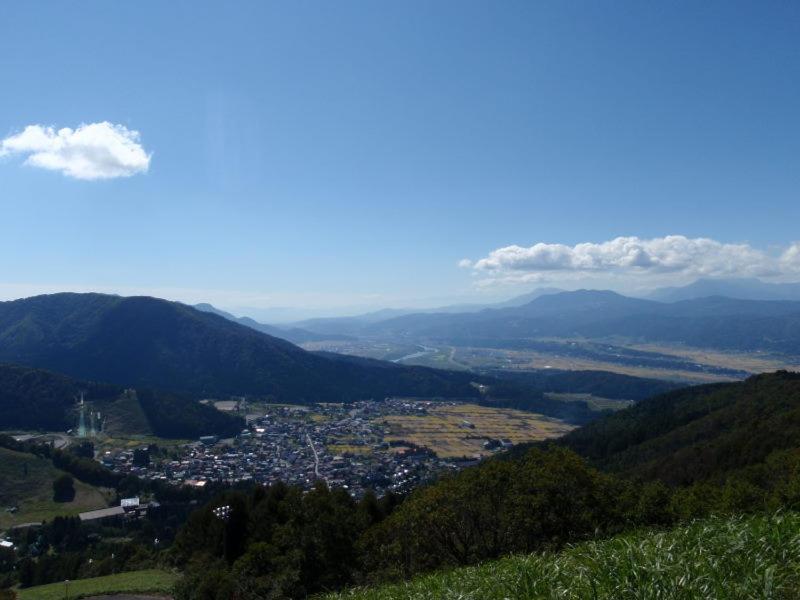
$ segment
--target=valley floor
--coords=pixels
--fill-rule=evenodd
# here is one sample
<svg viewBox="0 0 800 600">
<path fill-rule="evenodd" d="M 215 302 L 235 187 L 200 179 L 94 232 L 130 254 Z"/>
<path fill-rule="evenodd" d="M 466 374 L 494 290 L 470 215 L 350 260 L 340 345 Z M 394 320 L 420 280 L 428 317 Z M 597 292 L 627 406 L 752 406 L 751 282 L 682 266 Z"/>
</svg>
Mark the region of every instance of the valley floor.
<svg viewBox="0 0 800 600">
<path fill-rule="evenodd" d="M 667 598 L 694 599 L 784 599 L 800 597 L 800 513 L 787 513 L 768 516 L 705 519 L 664 532 L 643 531 L 598 542 L 588 542 L 570 546 L 558 553 L 545 553 L 511 557 L 477 566 L 430 574 L 402 584 L 355 590 L 329 596 L 328 600 L 432 600 L 436 599 L 491 600 L 555 598 L 581 600 L 589 598 L 623 600 Z"/>
</svg>

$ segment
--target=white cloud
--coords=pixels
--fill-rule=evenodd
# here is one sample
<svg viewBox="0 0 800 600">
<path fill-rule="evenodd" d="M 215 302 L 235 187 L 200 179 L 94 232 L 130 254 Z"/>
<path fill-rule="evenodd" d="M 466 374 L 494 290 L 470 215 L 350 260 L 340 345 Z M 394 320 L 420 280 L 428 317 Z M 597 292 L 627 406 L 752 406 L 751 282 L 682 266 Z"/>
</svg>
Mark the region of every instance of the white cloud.
<svg viewBox="0 0 800 600">
<path fill-rule="evenodd" d="M 786 249 L 781 255 L 780 260 L 782 267 L 785 271 L 800 273 L 800 242 L 795 242 Z"/>
<path fill-rule="evenodd" d="M 688 238 L 679 234 L 660 238 L 619 237 L 602 243 L 582 243 L 571 246 L 561 244 L 537 243 L 529 247 L 513 245 L 494 250 L 485 257 L 475 261 L 464 259 L 459 264 L 484 277 L 479 283 L 485 285 L 498 282 L 511 283 L 528 283 L 556 277 L 597 276 L 661 277 L 666 276 L 699 277 L 779 277 L 800 274 L 800 243 L 794 243 L 777 256 L 745 244 L 729 244 L 706 238 Z"/>
<path fill-rule="evenodd" d="M 136 131 L 129 130 L 124 126 L 106 122 L 80 125 L 77 129 L 63 128 L 58 130 L 40 125 L 29 125 L 20 133 L 7 137 L 0 142 L 0 156 L 28 155 L 24 164 L 61 172 L 67 176 L 83 180 L 107 179 L 130 176 L 148 171 L 151 156 L 146 153 L 140 142 L 140 134 Z"/>
</svg>

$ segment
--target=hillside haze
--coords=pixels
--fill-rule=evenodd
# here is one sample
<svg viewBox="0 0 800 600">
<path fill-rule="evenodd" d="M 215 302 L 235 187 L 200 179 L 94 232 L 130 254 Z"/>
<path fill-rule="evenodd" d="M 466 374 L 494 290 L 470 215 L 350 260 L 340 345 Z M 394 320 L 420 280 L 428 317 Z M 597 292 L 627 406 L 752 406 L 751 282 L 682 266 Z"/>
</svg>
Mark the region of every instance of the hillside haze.
<svg viewBox="0 0 800 600">
<path fill-rule="evenodd" d="M 720 279 L 705 278 L 697 280 L 685 286 L 659 288 L 651 292 L 647 297 L 653 300 L 668 302 L 672 302 L 712 296 L 724 296 L 732 298 L 751 300 L 787 300 L 800 301 L 800 283 L 768 283 L 755 278 L 742 278 Z"/>
<path fill-rule="evenodd" d="M 387 339 L 424 340 L 461 345 L 507 347 L 510 341 L 552 337 L 563 338 L 623 338 L 631 341 L 681 343 L 690 346 L 744 351 L 763 350 L 793 355 L 800 354 L 800 302 L 752 300 L 713 296 L 668 303 L 628 297 L 611 291 L 597 290 L 579 290 L 541 296 L 523 305 L 496 309 L 486 309 L 475 313 L 435 314 L 420 313 L 401 316 L 360 327 L 359 333 L 367 337 Z"/>
</svg>

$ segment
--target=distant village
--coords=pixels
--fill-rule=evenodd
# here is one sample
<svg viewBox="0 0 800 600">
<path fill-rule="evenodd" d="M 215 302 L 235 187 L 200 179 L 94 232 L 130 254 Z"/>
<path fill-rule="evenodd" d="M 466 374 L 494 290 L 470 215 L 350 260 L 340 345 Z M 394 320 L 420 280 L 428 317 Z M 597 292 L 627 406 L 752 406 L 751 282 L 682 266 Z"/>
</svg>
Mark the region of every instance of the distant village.
<svg viewBox="0 0 800 600">
<path fill-rule="evenodd" d="M 224 439 L 209 435 L 166 452 L 151 446 L 130 449 L 105 451 L 99 458 L 103 464 L 114 471 L 175 484 L 203 487 L 209 482 L 241 483 L 250 482 L 268 484 L 280 481 L 309 489 L 321 480 L 333 487 L 342 487 L 358 498 L 369 488 L 380 496 L 389 491 L 402 493 L 445 472 L 452 471 L 477 463 L 480 456 L 442 459 L 429 449 L 401 440 L 385 441 L 389 431 L 380 418 L 390 415 L 425 415 L 431 401 L 389 398 L 382 402 L 364 401 L 351 404 L 319 404 L 312 407 L 267 405 L 263 414 L 248 414 L 247 427 L 234 438 Z M 490 439 L 483 445 L 488 451 L 511 446 L 511 441 Z M 242 410 L 241 401 L 222 402 L 228 410 Z M 463 427 L 469 429 L 472 423 L 464 422 Z"/>
</svg>

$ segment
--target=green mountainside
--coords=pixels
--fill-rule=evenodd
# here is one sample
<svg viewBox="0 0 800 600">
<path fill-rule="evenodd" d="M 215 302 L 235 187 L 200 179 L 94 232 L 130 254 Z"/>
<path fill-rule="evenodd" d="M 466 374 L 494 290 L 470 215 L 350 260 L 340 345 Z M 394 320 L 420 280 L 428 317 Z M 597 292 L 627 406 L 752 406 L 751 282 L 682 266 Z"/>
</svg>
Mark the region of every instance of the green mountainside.
<svg viewBox="0 0 800 600">
<path fill-rule="evenodd" d="M 605 470 L 646 479 L 657 479 L 673 485 L 684 485 L 710 480 L 720 481 L 733 471 L 765 465 L 767 460 L 787 452 L 797 453 L 800 448 L 800 373 L 778 372 L 754 376 L 742 382 L 700 386 L 678 390 L 647 400 L 574 431 L 559 441 Z"/>
<path fill-rule="evenodd" d="M 72 294 L 64 293 L 0 303 L 0 360 L 48 369 L 75 377 L 124 385 L 187 392 L 209 396 L 236 394 L 268 396 L 276 400 L 297 402 L 344 401 L 391 395 L 465 397 L 479 397 L 469 375 L 424 368 L 334 360 L 305 351 L 284 340 L 278 339 L 213 314 L 199 311 L 183 304 L 146 297 L 127 298 L 97 294 Z"/>
<path fill-rule="evenodd" d="M 111 433 L 140 434 L 153 434 L 161 437 L 190 438 L 210 433 L 232 435 L 241 430 L 242 420 L 178 394 L 152 391 L 146 389 L 126 390 L 120 386 L 82 381 L 46 371 L 12 365 L 0 365 L 0 429 L 63 431 L 77 426 L 78 418 L 77 400 L 82 394 L 88 408 L 101 413 Z"/>
<path fill-rule="evenodd" d="M 22 523 L 37 522 L 57 516 L 74 515 L 80 512 L 106 507 L 107 499 L 100 489 L 80 481 L 74 481 L 75 496 L 67 502 L 54 502 L 53 497 L 53 482 L 60 476 L 64 475 L 64 471 L 58 469 L 46 458 L 27 453 L 0 447 L 0 526 L 0 530 Z M 16 507 L 15 513 L 6 511 L 6 507 Z"/>
</svg>

